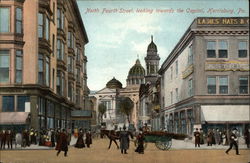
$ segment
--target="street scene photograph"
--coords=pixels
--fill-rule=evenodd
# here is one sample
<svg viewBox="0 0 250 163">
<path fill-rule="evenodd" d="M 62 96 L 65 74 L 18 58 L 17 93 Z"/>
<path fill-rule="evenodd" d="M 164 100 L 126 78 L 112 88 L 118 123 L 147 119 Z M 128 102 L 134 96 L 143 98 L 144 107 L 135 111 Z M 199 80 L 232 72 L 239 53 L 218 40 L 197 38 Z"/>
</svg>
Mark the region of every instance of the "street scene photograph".
<svg viewBox="0 0 250 163">
<path fill-rule="evenodd" d="M 249 4 L 249 0 L 192 0 L 0 0 L 0 163 L 142 163 L 250 163 L 250 108 Z"/>
</svg>

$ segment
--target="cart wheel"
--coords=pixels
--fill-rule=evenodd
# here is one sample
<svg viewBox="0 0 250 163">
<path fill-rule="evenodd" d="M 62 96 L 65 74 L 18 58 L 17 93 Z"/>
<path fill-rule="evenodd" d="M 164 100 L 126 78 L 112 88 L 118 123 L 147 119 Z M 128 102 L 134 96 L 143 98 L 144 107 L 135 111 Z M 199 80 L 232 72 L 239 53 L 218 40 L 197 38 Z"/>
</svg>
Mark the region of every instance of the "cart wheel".
<svg viewBox="0 0 250 163">
<path fill-rule="evenodd" d="M 156 143 L 155 141 L 155 145 L 158 149 L 162 150 L 165 150 L 166 148 L 165 142 L 163 142 L 157 141 Z"/>
<path fill-rule="evenodd" d="M 172 144 L 172 140 L 168 141 L 167 140 L 167 145 L 165 150 L 169 150 L 170 149 Z"/>
</svg>

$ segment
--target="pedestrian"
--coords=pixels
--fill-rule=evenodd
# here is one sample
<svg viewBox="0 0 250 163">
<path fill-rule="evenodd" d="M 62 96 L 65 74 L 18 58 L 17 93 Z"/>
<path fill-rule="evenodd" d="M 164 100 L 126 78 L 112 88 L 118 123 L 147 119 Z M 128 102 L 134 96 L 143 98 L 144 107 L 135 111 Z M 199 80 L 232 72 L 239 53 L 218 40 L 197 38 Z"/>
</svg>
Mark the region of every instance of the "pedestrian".
<svg viewBox="0 0 250 163">
<path fill-rule="evenodd" d="M 120 141 L 120 145 L 121 153 L 123 154 L 127 154 L 127 151 L 129 147 L 129 135 L 127 131 L 126 132 L 126 127 L 124 124 L 123 131 L 120 132 L 120 137 L 119 135 Z"/>
<path fill-rule="evenodd" d="M 214 131 L 215 143 L 215 144 L 219 145 L 220 143 L 220 138 L 219 129 L 218 128 Z"/>
<path fill-rule="evenodd" d="M 92 144 L 92 137 L 90 129 L 86 134 L 86 144 L 88 148 L 90 148 L 90 144 Z"/>
<path fill-rule="evenodd" d="M 4 130 L 2 130 L 1 135 L 1 149 L 5 149 L 6 137 L 6 131 Z"/>
<path fill-rule="evenodd" d="M 24 143 L 24 147 L 29 146 L 30 146 L 29 135 L 29 133 L 27 129 L 26 128 L 23 132 L 23 137 L 22 135 Z"/>
<path fill-rule="evenodd" d="M 12 150 L 12 142 L 13 138 L 11 130 L 7 130 L 6 135 L 6 139 L 8 147 L 8 149 L 11 148 Z"/>
<path fill-rule="evenodd" d="M 208 129 L 207 138 L 207 146 L 212 146 L 212 130 L 210 129 Z"/>
<path fill-rule="evenodd" d="M 140 154 L 144 154 L 144 138 L 145 140 L 144 135 L 141 128 L 137 137 L 137 141 L 138 145 L 135 151 L 136 152 L 138 152 Z"/>
<path fill-rule="evenodd" d="M 39 146 L 43 145 L 42 139 L 43 137 L 43 133 L 42 128 L 39 132 L 39 144 L 38 142 Z"/>
<path fill-rule="evenodd" d="M 237 129 L 234 129 L 231 134 L 230 137 L 230 146 L 226 151 L 225 153 L 228 154 L 228 153 L 232 148 L 234 146 L 236 151 L 236 155 L 239 155 L 238 147 L 237 140 L 238 140 L 236 135 Z"/>
<path fill-rule="evenodd" d="M 22 134 L 18 132 L 18 133 L 15 134 L 15 147 L 16 149 L 18 144 L 19 145 L 22 147 L 23 143 L 22 145 L 23 141 Z"/>
<path fill-rule="evenodd" d="M 74 137 L 77 138 L 78 138 L 78 129 L 76 127 L 74 130 Z"/>
<path fill-rule="evenodd" d="M 248 130 L 246 127 L 244 134 L 245 142 L 247 146 L 247 148 L 250 148 L 250 127 Z"/>
<path fill-rule="evenodd" d="M 77 148 L 84 148 L 85 147 L 84 140 L 83 141 L 84 134 L 82 129 L 79 130 L 79 131 L 77 140 L 75 146 Z"/>
<path fill-rule="evenodd" d="M 222 134 L 222 145 L 226 145 L 227 136 L 225 135 L 227 135 L 226 131 L 223 131 Z"/>
<path fill-rule="evenodd" d="M 55 132 L 52 128 L 51 131 L 51 147 L 55 147 Z"/>
<path fill-rule="evenodd" d="M 145 123 L 143 127 L 143 132 L 146 133 L 144 132 L 149 132 L 150 130 L 150 129 L 147 125 L 147 123 Z"/>
<path fill-rule="evenodd" d="M 204 144 L 204 134 L 202 129 L 200 129 L 200 144 Z"/>
<path fill-rule="evenodd" d="M 199 133 L 198 129 L 197 127 L 195 133 L 194 131 L 195 143 L 195 147 L 198 147 L 196 146 L 200 147 L 200 131 Z"/>
<path fill-rule="evenodd" d="M 64 150 L 64 156 L 67 157 L 68 147 L 68 143 L 67 139 L 68 135 L 67 136 L 66 131 L 64 128 L 60 134 L 58 144 L 56 146 L 56 150 L 58 150 L 57 155 L 58 156 L 62 150 L 63 152 Z"/>
<path fill-rule="evenodd" d="M 30 132 L 31 144 L 36 144 L 36 141 L 35 132 L 33 128 L 31 128 Z"/>
<path fill-rule="evenodd" d="M 216 145 L 214 144 L 216 144 L 215 137 L 215 131 L 217 130 L 213 129 L 211 131 L 212 144 Z"/>
<path fill-rule="evenodd" d="M 68 145 L 70 145 L 72 132 L 70 127 L 69 129 L 68 127 L 67 132 L 67 134 L 68 138 L 67 136 Z"/>
</svg>

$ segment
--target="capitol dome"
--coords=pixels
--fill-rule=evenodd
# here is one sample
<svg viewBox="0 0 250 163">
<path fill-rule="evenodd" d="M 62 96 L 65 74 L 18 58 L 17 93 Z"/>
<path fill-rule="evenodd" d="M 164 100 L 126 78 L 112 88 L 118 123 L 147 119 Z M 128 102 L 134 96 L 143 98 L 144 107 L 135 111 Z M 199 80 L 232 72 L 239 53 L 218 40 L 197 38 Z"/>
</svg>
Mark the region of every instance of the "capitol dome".
<svg viewBox="0 0 250 163">
<path fill-rule="evenodd" d="M 122 84 L 119 80 L 115 79 L 115 77 L 112 78 L 114 79 L 111 79 L 108 83 L 107 81 L 106 87 L 112 89 L 121 89 L 122 88 Z"/>
<path fill-rule="evenodd" d="M 145 70 L 140 63 L 139 59 L 137 59 L 135 64 L 129 71 L 128 77 L 129 76 L 144 76 L 145 74 Z"/>
<path fill-rule="evenodd" d="M 135 85 L 144 83 L 145 70 L 140 63 L 139 59 L 137 59 L 135 64 L 129 71 L 127 79 L 127 85 Z"/>
</svg>

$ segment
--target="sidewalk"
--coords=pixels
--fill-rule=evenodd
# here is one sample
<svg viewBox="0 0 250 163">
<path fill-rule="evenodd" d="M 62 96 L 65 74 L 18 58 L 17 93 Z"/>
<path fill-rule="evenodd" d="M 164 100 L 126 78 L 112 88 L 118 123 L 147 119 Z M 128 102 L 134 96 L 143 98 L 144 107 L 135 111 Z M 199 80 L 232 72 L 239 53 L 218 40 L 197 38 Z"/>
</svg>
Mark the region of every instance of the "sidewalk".
<svg viewBox="0 0 250 163">
<path fill-rule="evenodd" d="M 207 146 L 207 144 L 200 145 L 200 147 L 195 147 L 194 143 L 191 141 L 178 140 L 172 139 L 172 145 L 170 149 L 178 150 L 192 149 L 193 151 L 194 149 L 198 150 L 200 149 L 205 150 L 203 149 L 208 150 L 221 149 L 225 149 L 225 150 L 229 148 L 228 144 L 227 146 L 219 145 Z M 11 150 L 53 150 L 56 148 L 54 147 L 40 146 L 36 145 L 32 145 L 29 147 L 21 147 L 19 144 L 15 149 L 15 145 L 13 145 L 13 149 Z M 70 146 L 74 146 L 76 142 L 77 139 L 72 136 L 70 144 Z M 240 144 L 239 147 L 239 149 L 247 149 L 247 146 L 245 145 Z M 8 147 L 7 149 L 5 148 L 5 150 L 8 150 Z M 92 140 L 95 141 L 96 139 Z M 8 145 L 4 146 L 6 147 Z M 130 143 L 132 143 L 131 141 Z"/>
<path fill-rule="evenodd" d="M 5 147 L 6 148 L 1 150 L 53 150 L 56 148 L 54 147 L 43 146 L 35 145 L 33 144 L 28 147 L 29 146 L 25 147 L 21 147 L 21 145 L 17 145 L 16 148 L 14 144 L 13 145 L 13 149 L 8 149 L 7 145 L 6 143 Z M 74 146 L 76 142 L 77 139 L 72 136 L 70 144 L 70 146 Z"/>
<path fill-rule="evenodd" d="M 228 149 L 229 147 L 229 145 L 223 146 L 224 145 L 219 145 L 207 146 L 207 144 L 200 145 L 200 147 L 197 147 L 195 148 L 195 144 L 191 141 L 178 140 L 172 139 L 172 145 L 170 149 L 197 149 L 197 150 L 200 149 L 209 149 L 207 150 L 214 149 L 212 150 L 217 149 Z M 239 149 L 247 149 L 247 145 L 244 145 L 240 144 L 239 147 Z"/>
</svg>

